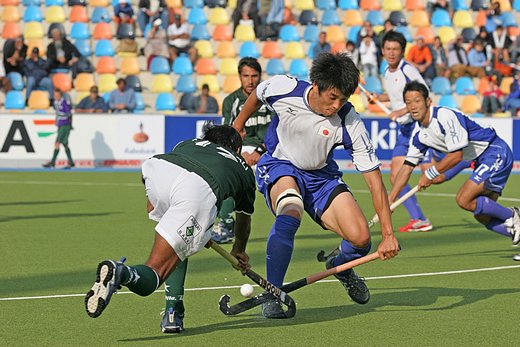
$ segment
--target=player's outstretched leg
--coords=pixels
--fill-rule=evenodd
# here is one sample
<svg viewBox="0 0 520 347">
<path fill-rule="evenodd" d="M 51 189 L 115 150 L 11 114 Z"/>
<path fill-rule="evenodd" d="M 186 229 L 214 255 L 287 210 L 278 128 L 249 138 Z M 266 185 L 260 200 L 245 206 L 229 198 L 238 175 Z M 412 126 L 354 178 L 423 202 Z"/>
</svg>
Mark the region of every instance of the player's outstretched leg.
<svg viewBox="0 0 520 347">
<path fill-rule="evenodd" d="M 96 281 L 89 292 L 87 294 L 85 298 L 85 303 L 87 314 L 94 319 L 100 315 L 109 303 L 112 296 L 117 290 L 121 288 L 121 282 L 122 272 L 125 267 L 122 262 L 118 262 L 111 260 L 105 260 L 98 264 Z"/>
</svg>

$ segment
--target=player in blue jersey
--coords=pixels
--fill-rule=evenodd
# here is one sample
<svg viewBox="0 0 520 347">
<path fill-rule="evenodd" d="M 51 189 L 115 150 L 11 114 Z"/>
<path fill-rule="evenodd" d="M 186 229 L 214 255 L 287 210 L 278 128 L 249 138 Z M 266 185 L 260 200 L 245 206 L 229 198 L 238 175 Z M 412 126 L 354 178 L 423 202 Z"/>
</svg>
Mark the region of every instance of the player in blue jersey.
<svg viewBox="0 0 520 347">
<path fill-rule="evenodd" d="M 368 254 L 371 247 L 370 235 L 366 219 L 348 187 L 342 180 L 342 174 L 332 157 L 333 149 L 341 145 L 350 153 L 356 167 L 363 175 L 371 192 L 374 207 L 381 221 L 382 240 L 377 249 L 381 259 L 388 259 L 397 255 L 399 248 L 397 240 L 394 236 L 386 190 L 382 180 L 380 164 L 363 123 L 348 98 L 354 93 L 359 81 L 359 72 L 350 58 L 345 54 L 322 53 L 313 61 L 310 73 L 311 83 L 286 76 L 276 76 L 259 84 L 255 91 L 251 93 L 234 123 L 234 127 L 244 135 L 244 126 L 250 116 L 264 104 L 275 114 L 264 138 L 267 151 L 258 161 L 256 174 L 258 189 L 264 194 L 268 206 L 276 217 L 268 238 L 266 254 L 267 280 L 277 286 L 282 285 L 292 255 L 295 235 L 305 210 L 316 223 L 325 229 L 332 230 L 341 237 L 340 254 L 326 262 L 328 268 L 339 265 Z M 336 275 L 354 301 L 363 304 L 369 301 L 370 293 L 364 282 L 352 269 Z M 273 300 L 263 305 L 263 315 L 268 318 L 284 318 L 279 301 Z"/>
<path fill-rule="evenodd" d="M 392 190 L 389 194 L 390 201 L 394 201 L 402 187 L 407 183 L 414 168 L 426 154 L 430 148 L 447 154 L 444 158 L 424 172 L 417 183 L 422 190 L 433 184 L 438 184 L 444 181 L 442 174 L 455 167 L 463 160 L 475 162 L 475 169 L 470 177 L 459 190 L 456 197 L 456 202 L 462 209 L 472 212 L 476 220 L 483 224 L 488 229 L 504 236 L 511 238 L 514 245 L 520 244 L 520 211 L 517 207 L 507 208 L 496 202 L 505 186 L 513 166 L 513 155 L 507 143 L 497 135 L 494 129 L 480 125 L 458 110 L 449 108 L 432 106 L 427 87 L 419 82 L 415 81 L 406 84 L 403 95 L 406 105 L 415 122 L 409 147 L 404 164 L 399 171 Z"/>
</svg>

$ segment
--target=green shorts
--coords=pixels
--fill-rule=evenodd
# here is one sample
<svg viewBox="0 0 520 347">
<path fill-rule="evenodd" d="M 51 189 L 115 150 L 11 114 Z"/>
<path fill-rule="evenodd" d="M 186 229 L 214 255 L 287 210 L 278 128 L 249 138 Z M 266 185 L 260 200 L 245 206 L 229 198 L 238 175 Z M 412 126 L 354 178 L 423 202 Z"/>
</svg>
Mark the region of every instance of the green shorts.
<svg viewBox="0 0 520 347">
<path fill-rule="evenodd" d="M 68 145 L 68 140 L 70 132 L 72 128 L 72 126 L 70 125 L 66 125 L 58 127 L 58 133 L 57 137 L 56 142 L 60 143 L 64 145 Z"/>
</svg>

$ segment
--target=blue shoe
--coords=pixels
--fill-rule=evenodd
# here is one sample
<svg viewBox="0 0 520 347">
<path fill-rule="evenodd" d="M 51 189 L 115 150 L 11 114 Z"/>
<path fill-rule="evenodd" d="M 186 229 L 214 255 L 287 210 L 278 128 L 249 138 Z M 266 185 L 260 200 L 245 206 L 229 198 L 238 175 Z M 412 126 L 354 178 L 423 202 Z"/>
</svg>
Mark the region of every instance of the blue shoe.
<svg viewBox="0 0 520 347">
<path fill-rule="evenodd" d="M 87 313 L 90 317 L 94 318 L 98 317 L 102 313 L 109 303 L 112 296 L 117 290 L 121 288 L 121 282 L 122 272 L 125 266 L 122 262 L 118 262 L 111 260 L 105 260 L 98 265 L 96 281 L 89 292 L 87 293 L 84 301 Z"/>
<path fill-rule="evenodd" d="M 370 292 L 363 279 L 357 276 L 353 269 L 348 270 L 334 275 L 341 283 L 347 291 L 352 300 L 360 304 L 366 304 L 370 299 Z M 334 267 L 333 262 L 334 258 L 327 260 L 326 264 L 326 268 L 329 269 Z"/>
<path fill-rule="evenodd" d="M 229 225 L 227 225 L 221 221 L 217 222 L 213 227 L 211 239 L 218 244 L 223 244 L 230 243 L 234 241 L 234 233 L 233 229 L 234 225 L 233 224 Z"/>
<path fill-rule="evenodd" d="M 165 312 L 162 320 L 160 324 L 162 333 L 180 333 L 184 330 L 183 326 L 183 322 L 184 314 L 179 314 L 175 312 L 173 308 L 171 308 Z"/>
</svg>

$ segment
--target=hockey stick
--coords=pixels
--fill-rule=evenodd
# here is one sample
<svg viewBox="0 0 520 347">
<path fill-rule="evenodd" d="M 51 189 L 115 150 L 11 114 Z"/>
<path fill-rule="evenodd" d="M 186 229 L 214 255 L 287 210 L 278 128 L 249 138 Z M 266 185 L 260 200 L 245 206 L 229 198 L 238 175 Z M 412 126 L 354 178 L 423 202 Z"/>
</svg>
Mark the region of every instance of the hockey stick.
<svg viewBox="0 0 520 347">
<path fill-rule="evenodd" d="M 373 102 L 379 106 L 387 115 L 391 115 L 391 111 L 380 101 L 368 91 L 364 87 L 360 82 L 358 85 L 362 91 L 367 97 L 369 102 Z"/>
<path fill-rule="evenodd" d="M 419 186 L 417 185 L 393 203 L 390 206 L 390 211 L 392 212 L 405 201 L 413 195 L 419 190 Z M 336 248 L 330 252 L 326 256 L 324 250 L 320 250 L 317 254 L 317 260 L 320 262 L 325 262 L 329 259 L 338 255 L 340 251 L 339 248 Z M 373 218 L 368 222 L 368 227 L 370 228 L 379 222 L 379 217 L 376 213 Z"/>
<path fill-rule="evenodd" d="M 293 282 L 283 285 L 280 289 L 287 293 L 289 293 L 305 286 L 316 282 L 330 276 L 374 260 L 379 258 L 378 252 L 375 252 L 368 255 L 349 262 L 318 273 L 314 274 Z M 229 296 L 226 295 L 220 298 L 219 304 L 220 310 L 226 315 L 235 315 L 241 313 L 259 305 L 273 298 L 267 293 L 263 293 L 256 296 L 231 306 L 229 306 Z"/>
<path fill-rule="evenodd" d="M 286 292 L 275 286 L 269 282 L 257 273 L 250 269 L 246 271 L 240 268 L 239 264 L 238 259 L 234 257 L 228 252 L 220 246 L 214 242 L 210 240 L 209 246 L 229 262 L 236 269 L 242 271 L 243 275 L 247 276 L 262 288 L 266 290 L 269 295 L 278 299 L 289 308 L 284 312 L 286 318 L 290 318 L 294 316 L 296 312 L 296 305 L 294 301 Z M 222 301 L 226 296 L 227 302 L 229 302 L 229 296 L 225 295 L 220 299 Z"/>
</svg>

